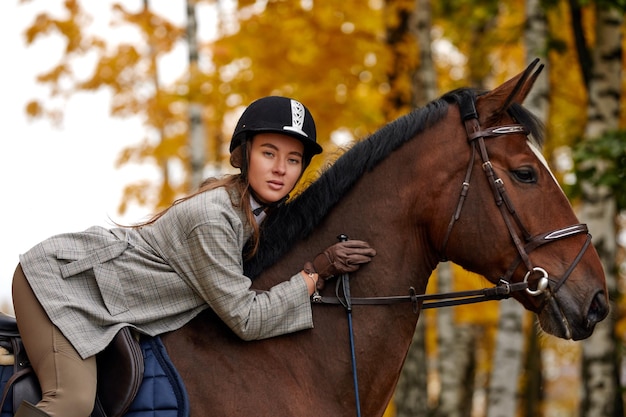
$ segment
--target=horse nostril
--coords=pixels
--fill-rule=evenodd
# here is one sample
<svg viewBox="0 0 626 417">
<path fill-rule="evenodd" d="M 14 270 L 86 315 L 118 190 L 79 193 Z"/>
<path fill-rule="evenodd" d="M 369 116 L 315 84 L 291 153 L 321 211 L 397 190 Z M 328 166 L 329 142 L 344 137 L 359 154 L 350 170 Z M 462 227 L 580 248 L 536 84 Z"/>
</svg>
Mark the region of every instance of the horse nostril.
<svg viewBox="0 0 626 417">
<path fill-rule="evenodd" d="M 608 304 L 603 292 L 598 292 L 594 297 L 589 308 L 587 316 L 587 323 L 588 327 L 592 327 L 597 323 L 601 321 L 608 315 L 609 311 Z"/>
</svg>

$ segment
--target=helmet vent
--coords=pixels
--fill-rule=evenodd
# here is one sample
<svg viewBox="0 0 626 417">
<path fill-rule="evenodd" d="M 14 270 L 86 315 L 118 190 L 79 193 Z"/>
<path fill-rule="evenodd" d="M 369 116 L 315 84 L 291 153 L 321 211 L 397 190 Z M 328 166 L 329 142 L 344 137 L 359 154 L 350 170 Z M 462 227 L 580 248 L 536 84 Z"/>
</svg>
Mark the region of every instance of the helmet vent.
<svg viewBox="0 0 626 417">
<path fill-rule="evenodd" d="M 302 129 L 304 123 L 305 113 L 305 109 L 303 105 L 299 102 L 295 100 L 291 99 L 291 106 L 292 126 L 283 126 L 283 129 L 295 132 L 304 136 L 309 137 Z"/>
</svg>

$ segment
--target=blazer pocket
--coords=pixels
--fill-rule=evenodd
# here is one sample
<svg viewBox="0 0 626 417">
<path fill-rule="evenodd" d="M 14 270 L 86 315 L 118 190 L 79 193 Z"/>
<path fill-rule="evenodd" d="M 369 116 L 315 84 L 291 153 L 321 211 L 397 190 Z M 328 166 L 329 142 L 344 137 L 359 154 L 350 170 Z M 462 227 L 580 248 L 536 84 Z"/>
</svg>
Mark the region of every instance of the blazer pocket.
<svg viewBox="0 0 626 417">
<path fill-rule="evenodd" d="M 127 312 L 129 309 L 123 288 L 112 262 L 116 258 L 120 256 L 130 245 L 124 241 L 117 241 L 97 249 L 92 249 L 87 251 L 81 250 L 70 250 L 64 249 L 58 250 L 55 254 L 57 259 L 61 261 L 66 261 L 68 262 L 60 266 L 60 271 L 63 278 L 66 279 L 93 271 L 98 288 L 106 308 L 112 316 Z"/>
<path fill-rule="evenodd" d="M 93 269 L 96 281 L 105 305 L 110 314 L 113 316 L 129 311 L 129 309 L 123 287 L 116 273 L 111 268 L 107 268 L 106 264 L 96 265 Z"/>
<path fill-rule="evenodd" d="M 92 268 L 92 266 L 85 267 L 83 262 L 78 262 L 82 259 L 87 258 L 88 254 L 86 251 L 72 250 L 60 249 L 55 252 L 56 259 L 64 263 L 59 267 L 62 278 L 66 279 Z"/>
</svg>

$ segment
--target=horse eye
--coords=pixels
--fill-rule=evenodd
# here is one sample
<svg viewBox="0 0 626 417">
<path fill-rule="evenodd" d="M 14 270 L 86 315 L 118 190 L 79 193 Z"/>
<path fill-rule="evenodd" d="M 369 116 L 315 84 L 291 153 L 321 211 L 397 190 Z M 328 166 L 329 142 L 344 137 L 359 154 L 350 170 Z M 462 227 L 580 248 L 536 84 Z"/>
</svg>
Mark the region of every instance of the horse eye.
<svg viewBox="0 0 626 417">
<path fill-rule="evenodd" d="M 516 180 L 517 180 L 524 183 L 536 183 L 537 181 L 537 177 L 535 171 L 531 168 L 522 168 L 524 169 L 513 170 L 512 173 Z"/>
</svg>

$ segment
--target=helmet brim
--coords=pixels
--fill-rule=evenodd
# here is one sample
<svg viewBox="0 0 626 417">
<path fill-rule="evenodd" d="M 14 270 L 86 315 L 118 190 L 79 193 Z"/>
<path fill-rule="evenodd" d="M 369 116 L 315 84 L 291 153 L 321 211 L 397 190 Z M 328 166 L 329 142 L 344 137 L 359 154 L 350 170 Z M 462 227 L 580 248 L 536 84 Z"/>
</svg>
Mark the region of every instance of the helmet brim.
<svg viewBox="0 0 626 417">
<path fill-rule="evenodd" d="M 268 128 L 257 128 L 255 129 L 247 130 L 239 132 L 233 139 L 231 142 L 229 151 L 232 153 L 234 149 L 241 145 L 247 138 L 250 138 L 259 133 L 276 133 L 292 137 L 299 140 L 304 146 L 306 156 L 311 157 L 323 152 L 323 148 L 316 142 L 301 135 L 301 134 L 287 130 Z"/>
</svg>

